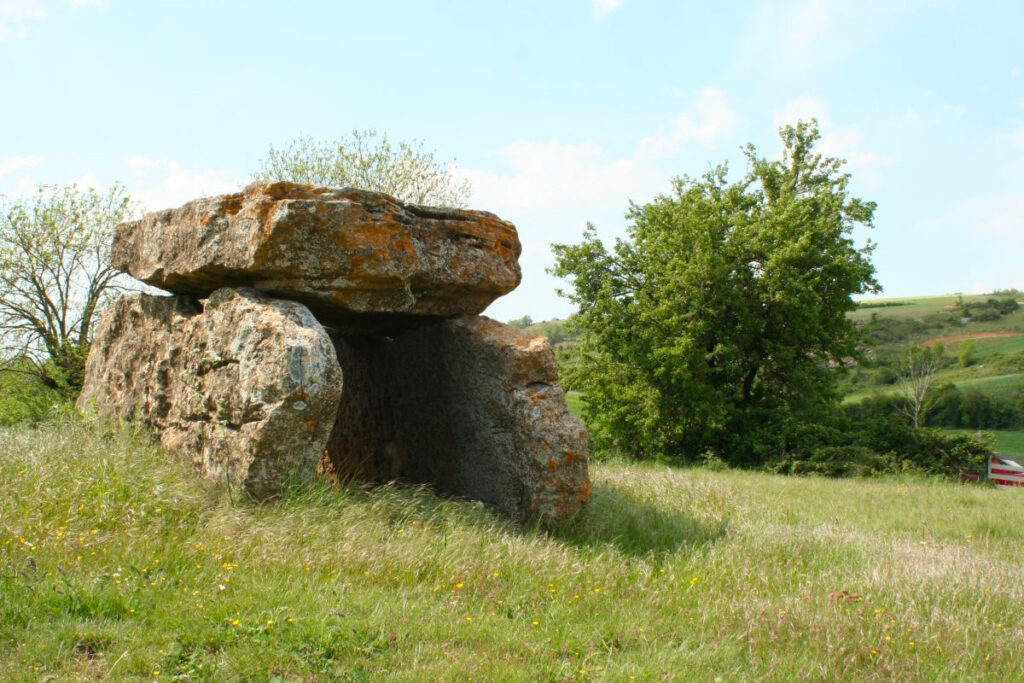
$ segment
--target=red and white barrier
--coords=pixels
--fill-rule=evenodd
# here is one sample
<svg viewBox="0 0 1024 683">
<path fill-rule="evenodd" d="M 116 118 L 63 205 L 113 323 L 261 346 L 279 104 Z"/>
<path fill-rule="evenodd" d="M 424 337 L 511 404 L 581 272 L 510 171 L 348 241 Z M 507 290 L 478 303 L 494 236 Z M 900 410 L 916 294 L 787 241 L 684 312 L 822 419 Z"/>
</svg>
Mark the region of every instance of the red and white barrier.
<svg viewBox="0 0 1024 683">
<path fill-rule="evenodd" d="M 1009 488 L 1024 487 L 1024 467 L 1016 461 L 1000 455 L 992 455 L 989 461 L 988 475 L 997 488 Z"/>
</svg>

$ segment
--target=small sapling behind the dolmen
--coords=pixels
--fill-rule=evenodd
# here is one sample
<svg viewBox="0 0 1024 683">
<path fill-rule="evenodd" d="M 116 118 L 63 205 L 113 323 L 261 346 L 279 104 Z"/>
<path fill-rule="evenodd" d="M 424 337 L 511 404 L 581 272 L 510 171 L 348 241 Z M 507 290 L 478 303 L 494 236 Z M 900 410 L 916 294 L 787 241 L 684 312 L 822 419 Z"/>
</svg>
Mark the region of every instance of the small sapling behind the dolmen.
<svg viewBox="0 0 1024 683">
<path fill-rule="evenodd" d="M 488 304 L 518 286 L 520 245 L 514 226 L 487 212 L 429 208 L 405 204 L 381 193 L 260 181 L 235 194 L 203 199 L 117 226 L 112 252 L 114 266 L 149 284 L 172 292 L 174 296 L 127 295 L 105 313 L 89 356 L 79 407 L 154 426 L 166 447 L 189 456 L 203 475 L 226 479 L 262 499 L 274 497 L 288 481 L 310 478 L 322 458 L 338 478 L 428 484 L 445 493 L 477 499 L 518 519 L 570 517 L 589 497 L 587 431 L 567 409 L 548 341 L 478 315 Z"/>
</svg>

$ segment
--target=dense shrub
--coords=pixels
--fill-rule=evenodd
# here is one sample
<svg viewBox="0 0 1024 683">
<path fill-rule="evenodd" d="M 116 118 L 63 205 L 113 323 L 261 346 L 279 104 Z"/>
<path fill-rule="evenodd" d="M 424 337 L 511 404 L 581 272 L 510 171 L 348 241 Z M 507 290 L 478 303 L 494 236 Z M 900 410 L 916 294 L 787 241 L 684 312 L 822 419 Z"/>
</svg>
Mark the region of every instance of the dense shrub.
<svg viewBox="0 0 1024 683">
<path fill-rule="evenodd" d="M 803 474 L 815 474 L 832 477 L 867 476 L 892 472 L 896 469 L 892 459 L 864 446 L 846 445 L 848 446 L 826 446 L 816 449 L 804 459 L 795 458 L 782 458 L 770 464 L 766 469 L 775 473 L 802 475 Z"/>
<path fill-rule="evenodd" d="M 0 426 L 12 426 L 18 424 L 38 424 L 55 410 L 69 403 L 69 396 L 65 391 L 47 386 L 35 376 L 18 372 L 7 371 L 0 374 Z"/>
<path fill-rule="evenodd" d="M 787 442 L 771 444 L 777 451 L 764 467 L 768 471 L 791 474 L 817 474 L 830 477 L 863 476 L 907 472 L 936 475 L 959 479 L 982 471 L 991 449 L 989 444 L 969 434 L 953 434 L 936 429 L 914 429 L 907 418 L 898 411 L 899 397 L 877 397 L 846 406 L 815 424 L 786 430 Z"/>
</svg>

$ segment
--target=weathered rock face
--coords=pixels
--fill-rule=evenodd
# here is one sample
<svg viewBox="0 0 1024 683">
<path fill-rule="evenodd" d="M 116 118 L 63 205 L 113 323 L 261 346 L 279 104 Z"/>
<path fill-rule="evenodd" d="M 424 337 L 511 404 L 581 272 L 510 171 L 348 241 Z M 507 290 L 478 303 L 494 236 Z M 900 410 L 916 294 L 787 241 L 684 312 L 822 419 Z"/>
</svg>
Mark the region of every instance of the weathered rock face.
<svg viewBox="0 0 1024 683">
<path fill-rule="evenodd" d="M 140 294 L 125 296 L 106 314 L 98 328 L 87 363 L 85 383 L 77 404 L 81 408 L 92 406 L 101 412 L 127 420 L 139 420 L 156 427 L 165 446 L 190 455 L 196 467 L 206 476 L 230 480 L 259 498 L 273 497 L 287 480 L 311 477 L 334 423 L 343 382 L 330 337 L 305 306 L 294 302 L 269 299 L 250 289 L 220 289 L 213 292 L 202 308 L 185 296 L 163 297 Z"/>
<path fill-rule="evenodd" d="M 487 212 L 440 209 L 404 204 L 380 193 L 263 181 L 234 194 L 202 199 L 118 226 L 112 250 L 112 265 L 150 284 L 181 296 L 126 296 L 104 317 L 91 350 L 79 406 L 153 425 L 165 446 L 189 455 L 204 475 L 232 480 L 260 498 L 273 497 L 289 479 L 309 477 L 322 456 L 342 479 L 425 483 L 447 493 L 480 500 L 518 519 L 566 518 L 590 498 L 585 428 L 566 408 L 553 352 L 545 340 L 475 315 L 520 283 L 520 246 L 514 226 Z"/>
<path fill-rule="evenodd" d="M 352 335 L 333 336 L 346 380 L 338 418 L 326 452 L 338 477 L 376 481 L 399 480 L 431 484 L 445 492 L 483 501 L 521 520 L 537 516 L 559 519 L 573 514 L 591 495 L 587 467 L 587 434 L 581 423 L 567 410 L 553 352 L 545 338 L 533 336 L 484 317 L 465 316 L 412 329 L 391 339 Z"/>
<path fill-rule="evenodd" d="M 407 316 L 449 316 L 479 313 L 496 298 L 513 290 L 521 280 L 518 258 L 521 248 L 514 226 L 487 212 L 428 208 L 404 204 L 384 194 L 350 189 L 326 188 L 283 182 L 258 182 L 237 193 L 193 201 L 179 208 L 150 213 L 141 220 L 118 225 L 112 251 L 112 265 L 149 284 L 177 293 L 205 296 L 221 286 L 249 286 L 272 296 L 298 301 L 308 306 L 323 324 L 369 329 L 408 326 Z"/>
</svg>

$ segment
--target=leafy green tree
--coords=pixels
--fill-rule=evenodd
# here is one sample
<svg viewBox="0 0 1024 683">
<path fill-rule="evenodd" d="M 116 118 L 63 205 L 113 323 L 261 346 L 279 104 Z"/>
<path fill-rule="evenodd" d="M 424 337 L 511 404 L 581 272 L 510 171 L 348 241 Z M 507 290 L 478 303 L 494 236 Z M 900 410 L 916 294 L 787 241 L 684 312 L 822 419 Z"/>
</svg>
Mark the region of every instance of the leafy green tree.
<svg viewBox="0 0 1024 683">
<path fill-rule="evenodd" d="M 525 315 L 520 318 L 515 319 L 508 321 L 507 325 L 517 328 L 525 328 L 533 325 L 533 321 L 530 315 Z"/>
<path fill-rule="evenodd" d="M 676 178 L 672 192 L 644 205 L 630 205 L 628 236 L 607 249 L 590 225 L 578 245 L 555 245 L 555 275 L 573 280 L 568 297 L 579 306 L 578 323 L 583 332 L 581 355 L 570 382 L 585 394 L 585 413 L 599 449 L 635 456 L 683 460 L 712 457 L 753 466 L 785 452 L 806 428 L 838 404 L 834 370 L 858 355 L 856 330 L 845 314 L 856 307 L 851 295 L 879 291 L 870 259 L 871 243 L 857 249 L 851 236 L 855 226 L 871 226 L 875 204 L 850 196 L 843 161 L 816 154 L 817 122 L 781 128 L 783 151 L 780 160 L 760 158 L 751 144 L 744 149 L 750 169 L 742 180 L 729 183 L 725 164 L 698 179 Z"/>
<path fill-rule="evenodd" d="M 372 130 L 355 130 L 350 137 L 332 141 L 319 141 L 312 138 L 297 138 L 285 149 L 271 148 L 253 178 L 285 181 L 326 186 L 344 186 L 387 193 L 400 200 L 420 204 L 450 207 L 466 207 L 470 194 L 469 184 L 454 177 L 449 167 L 435 160 L 434 153 L 425 151 L 421 141 L 403 142 L 393 145 L 385 135 Z"/>
<path fill-rule="evenodd" d="M 76 187 L 41 187 L 34 196 L 3 203 L 0 214 L 0 370 L 34 375 L 49 387 L 75 389 L 80 386 L 84 364 L 96 315 L 120 274 L 110 266 L 108 257 L 113 227 L 135 213 L 134 205 L 123 187 L 116 185 L 105 193 Z"/>
<path fill-rule="evenodd" d="M 969 339 L 961 343 L 957 356 L 961 367 L 965 368 L 973 365 L 976 361 L 975 355 L 977 344 L 975 340 Z"/>
</svg>

